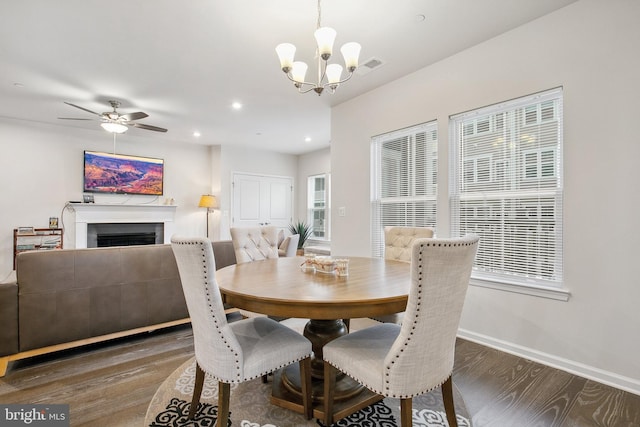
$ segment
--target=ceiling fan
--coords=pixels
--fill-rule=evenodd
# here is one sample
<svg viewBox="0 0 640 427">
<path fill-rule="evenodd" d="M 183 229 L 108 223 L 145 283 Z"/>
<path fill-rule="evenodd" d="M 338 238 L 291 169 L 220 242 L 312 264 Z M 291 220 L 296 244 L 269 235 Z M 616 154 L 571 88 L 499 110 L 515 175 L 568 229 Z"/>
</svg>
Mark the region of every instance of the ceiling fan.
<svg viewBox="0 0 640 427">
<path fill-rule="evenodd" d="M 134 122 L 137 120 L 148 117 L 148 114 L 141 112 L 136 112 L 125 114 L 120 114 L 117 110 L 121 105 L 119 101 L 111 100 L 109 102 L 114 111 L 111 111 L 100 113 L 95 112 L 83 107 L 65 101 L 64 103 L 71 106 L 82 110 L 97 116 L 100 118 L 102 127 L 106 130 L 113 133 L 122 133 L 127 131 L 129 126 L 133 127 L 160 132 L 167 132 L 167 129 L 155 126 Z M 68 120 L 91 120 L 93 119 L 60 117 L 59 119 Z"/>
</svg>

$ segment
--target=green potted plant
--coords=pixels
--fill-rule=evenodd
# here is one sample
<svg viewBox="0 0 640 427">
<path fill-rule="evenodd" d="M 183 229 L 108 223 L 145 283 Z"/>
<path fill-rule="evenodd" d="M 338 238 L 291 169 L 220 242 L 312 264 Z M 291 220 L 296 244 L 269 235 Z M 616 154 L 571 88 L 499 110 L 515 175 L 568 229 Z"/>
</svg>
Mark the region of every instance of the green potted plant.
<svg viewBox="0 0 640 427">
<path fill-rule="evenodd" d="M 312 233 L 312 227 L 304 221 L 299 221 L 289 225 L 289 230 L 292 234 L 296 234 L 300 235 L 297 247 L 297 255 L 304 255 L 304 248 L 303 250 L 304 245 Z"/>
</svg>

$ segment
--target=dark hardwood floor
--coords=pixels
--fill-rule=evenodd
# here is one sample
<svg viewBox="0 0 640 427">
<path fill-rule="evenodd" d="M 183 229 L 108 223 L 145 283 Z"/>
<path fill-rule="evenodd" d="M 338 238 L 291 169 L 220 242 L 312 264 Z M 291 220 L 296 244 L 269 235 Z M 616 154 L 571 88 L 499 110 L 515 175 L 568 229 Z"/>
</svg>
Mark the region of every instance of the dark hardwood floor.
<svg viewBox="0 0 640 427">
<path fill-rule="evenodd" d="M 6 377 L 0 379 L 0 403 L 69 403 L 72 426 L 143 426 L 146 409 L 156 390 L 166 377 L 193 354 L 191 329 L 188 325 L 151 333 L 11 363 Z M 640 396 L 628 393 L 511 355 L 464 340 L 458 340 L 453 380 L 463 396 L 474 427 L 579 426 L 640 426 Z"/>
<path fill-rule="evenodd" d="M 640 396 L 626 392 L 556 369 L 471 342 L 459 339 L 457 343 L 453 379 L 462 395 L 475 427 L 529 426 L 550 427 L 588 427 L 595 426 L 640 427 Z"/>
</svg>

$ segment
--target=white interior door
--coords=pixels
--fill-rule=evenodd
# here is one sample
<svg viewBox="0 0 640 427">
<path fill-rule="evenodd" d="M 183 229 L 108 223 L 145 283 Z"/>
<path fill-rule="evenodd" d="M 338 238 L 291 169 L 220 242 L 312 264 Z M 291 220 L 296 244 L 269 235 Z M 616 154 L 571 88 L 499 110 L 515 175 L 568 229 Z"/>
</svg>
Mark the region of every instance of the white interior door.
<svg viewBox="0 0 640 427">
<path fill-rule="evenodd" d="M 287 228 L 292 221 L 293 196 L 293 178 L 234 173 L 232 182 L 233 188 L 233 197 L 232 226 L 237 227 L 249 226 L 272 225 L 282 228 Z"/>
</svg>

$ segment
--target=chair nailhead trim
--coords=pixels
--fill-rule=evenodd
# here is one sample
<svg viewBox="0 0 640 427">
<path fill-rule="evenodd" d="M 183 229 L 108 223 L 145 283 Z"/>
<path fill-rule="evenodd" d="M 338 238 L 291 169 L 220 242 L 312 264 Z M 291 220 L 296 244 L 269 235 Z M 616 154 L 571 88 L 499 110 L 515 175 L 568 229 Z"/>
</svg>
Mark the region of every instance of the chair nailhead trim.
<svg viewBox="0 0 640 427">
<path fill-rule="evenodd" d="M 202 278 L 208 307 L 209 307 L 211 316 L 218 334 L 220 334 L 224 343 L 230 351 L 234 351 L 234 355 L 236 359 L 236 374 L 234 380 L 224 379 L 220 378 L 205 371 L 205 373 L 215 380 L 231 384 L 236 384 L 251 380 L 262 376 L 295 363 L 312 356 L 311 352 L 303 356 L 279 365 L 272 370 L 262 372 L 253 376 L 244 379 L 240 374 L 241 367 L 240 366 L 239 353 L 232 348 L 222 333 L 220 321 L 215 315 L 213 309 L 213 303 L 209 289 L 209 277 L 206 262 L 206 248 L 202 242 L 172 242 L 172 244 L 183 245 L 188 245 L 201 244 L 201 252 L 203 267 L 203 273 Z"/>
</svg>

